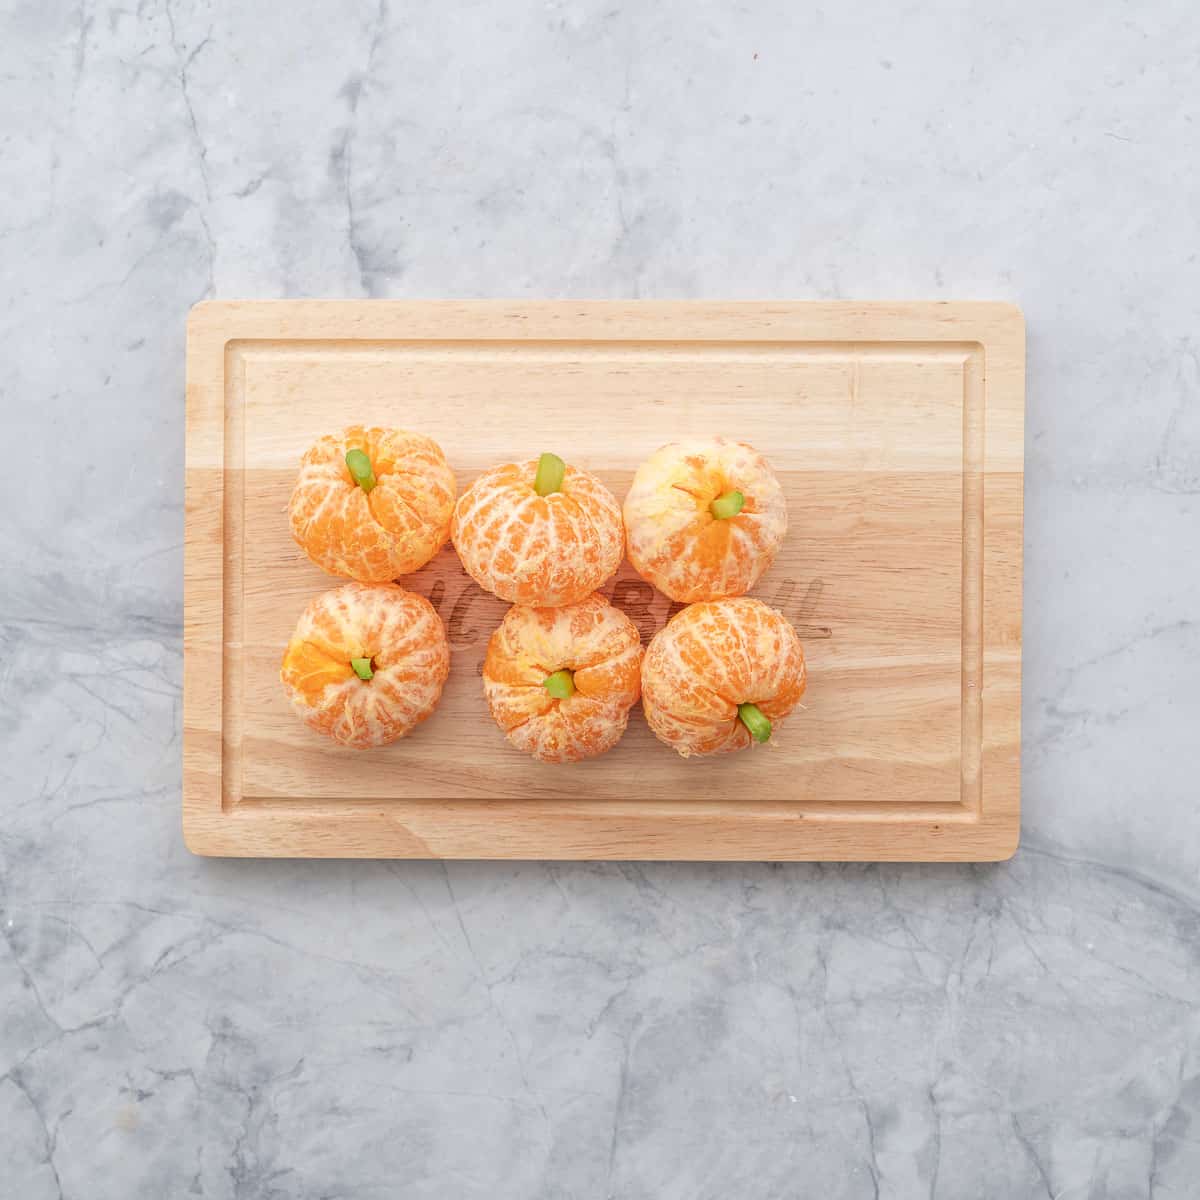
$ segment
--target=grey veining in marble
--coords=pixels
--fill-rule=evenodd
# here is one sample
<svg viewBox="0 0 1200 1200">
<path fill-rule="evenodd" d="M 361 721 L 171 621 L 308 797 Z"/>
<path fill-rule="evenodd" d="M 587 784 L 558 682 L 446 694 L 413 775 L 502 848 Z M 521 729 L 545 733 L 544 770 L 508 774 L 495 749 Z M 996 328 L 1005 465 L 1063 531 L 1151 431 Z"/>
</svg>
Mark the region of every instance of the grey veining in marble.
<svg viewBox="0 0 1200 1200">
<path fill-rule="evenodd" d="M 1159 1200 L 1200 1196 L 1200 617 L 1200 14 L 1193 3 L 694 3 L 258 4 L 7 0 L 0 15 L 0 771 L 0 1193 L 25 1200 L 121 1198 L 741 1198 Z M 994 297 L 1020 302 L 1029 318 L 1024 845 L 1013 863 L 990 867 L 361 864 L 196 861 L 179 833 L 184 313 L 210 296 Z"/>
</svg>

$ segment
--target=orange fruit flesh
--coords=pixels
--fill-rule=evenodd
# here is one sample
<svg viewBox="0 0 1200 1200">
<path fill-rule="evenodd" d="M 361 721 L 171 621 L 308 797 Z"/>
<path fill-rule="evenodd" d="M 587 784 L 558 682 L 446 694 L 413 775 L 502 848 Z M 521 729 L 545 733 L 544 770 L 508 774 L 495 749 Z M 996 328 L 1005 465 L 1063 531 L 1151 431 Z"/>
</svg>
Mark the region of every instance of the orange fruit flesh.
<svg viewBox="0 0 1200 1200">
<path fill-rule="evenodd" d="M 321 438 L 306 452 L 289 506 L 293 535 L 311 559 L 328 571 L 370 582 L 383 582 L 415 570 L 426 563 L 447 540 L 456 490 L 454 476 L 437 444 L 423 435 L 394 430 L 351 426 L 338 435 Z M 345 454 L 359 449 L 369 457 L 377 483 L 369 492 L 357 483 L 346 465 Z"/>
<path fill-rule="evenodd" d="M 642 650 L 634 623 L 597 595 L 576 605 L 553 609 L 512 608 L 490 641 L 484 667 L 485 692 L 493 718 L 515 745 L 543 761 L 574 761 L 604 752 L 618 741 L 627 724 L 629 710 L 639 697 Z M 547 678 L 560 670 L 572 671 L 575 691 L 565 699 L 555 698 L 544 686 Z"/>
<path fill-rule="evenodd" d="M 361 748 L 384 744 L 404 735 L 434 712 L 449 669 L 449 651 L 443 626 L 429 602 L 394 585 L 349 584 L 316 598 L 304 612 L 284 655 L 280 674 L 297 713 L 311 726 L 343 743 Z M 370 658 L 374 673 L 368 681 L 355 673 L 351 659 Z"/>
<path fill-rule="evenodd" d="M 561 490 L 541 497 L 534 488 L 537 460 L 497 466 L 484 473 L 463 495 L 456 506 L 452 530 L 453 542 L 465 569 L 483 588 L 509 601 L 526 606 L 561 606 L 583 601 L 617 569 L 624 550 L 624 535 L 619 506 L 609 490 L 590 473 L 567 466 Z"/>
<path fill-rule="evenodd" d="M 799 640 L 783 615 L 756 600 L 740 598 L 691 605 L 678 614 L 650 643 L 643 668 L 643 706 L 654 733 L 686 756 L 728 752 L 751 745 L 753 739 L 737 714 L 742 703 L 754 703 L 775 728 L 795 707 L 806 687 L 805 665 Z"/>
<path fill-rule="evenodd" d="M 695 511 L 694 518 L 663 544 L 662 557 L 671 560 L 686 552 L 702 567 L 715 574 L 731 555 L 740 552 L 735 543 L 735 531 L 746 526 L 757 509 L 754 495 L 742 490 L 744 502 L 740 512 L 733 517 L 717 518 L 711 511 L 712 502 L 728 492 L 742 489 L 710 461 L 698 455 L 691 455 L 684 460 L 691 472 L 689 483 L 672 483 L 671 488 L 689 499 Z"/>
<path fill-rule="evenodd" d="M 743 594 L 753 585 L 773 560 L 787 528 L 786 504 L 778 481 L 763 457 L 746 444 L 717 439 L 701 442 L 677 443 L 662 447 L 639 467 L 623 506 L 630 562 L 641 575 L 674 600 L 693 602 Z M 739 513 L 726 518 L 715 517 L 710 507 L 714 500 L 730 491 L 739 491 L 745 500 Z"/>
</svg>

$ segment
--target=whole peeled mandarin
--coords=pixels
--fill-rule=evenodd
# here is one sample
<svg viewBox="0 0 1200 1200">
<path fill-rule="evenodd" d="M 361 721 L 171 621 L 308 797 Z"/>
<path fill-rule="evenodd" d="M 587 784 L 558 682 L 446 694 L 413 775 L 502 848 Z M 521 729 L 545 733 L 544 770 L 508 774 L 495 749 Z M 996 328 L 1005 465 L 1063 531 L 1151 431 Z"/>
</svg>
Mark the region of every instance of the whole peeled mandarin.
<svg viewBox="0 0 1200 1200">
<path fill-rule="evenodd" d="M 452 540 L 464 568 L 480 586 L 505 600 L 526 606 L 555 607 L 581 602 L 614 574 L 623 556 L 624 538 L 620 507 L 610 491 L 594 474 L 562 463 L 551 454 L 538 459 L 495 466 L 481 475 L 459 499 L 452 522 Z M 548 489 L 540 484 L 547 458 L 558 464 Z"/>
<path fill-rule="evenodd" d="M 287 510 L 293 537 L 310 559 L 329 573 L 365 582 L 385 582 L 415 571 L 426 564 L 447 541 L 457 488 L 455 477 L 438 443 L 421 434 L 397 429 L 351 426 L 339 433 L 321 437 L 305 452 Z"/>
<path fill-rule="evenodd" d="M 598 755 L 614 747 L 625 731 L 630 709 L 639 696 L 642 649 L 636 625 L 602 597 L 594 594 L 577 604 L 554 608 L 512 607 L 490 640 L 483 670 L 485 696 L 494 719 L 513 746 L 544 762 L 572 762 Z"/>
<path fill-rule="evenodd" d="M 640 575 L 670 598 L 686 603 L 741 595 L 751 589 L 773 560 L 787 531 L 787 508 L 782 487 L 763 455 L 746 443 L 717 438 L 673 443 L 660 448 L 638 468 L 623 507 L 629 560 Z"/>
<path fill-rule="evenodd" d="M 744 749 L 773 737 L 781 721 L 795 708 L 806 688 L 806 670 L 802 646 L 792 626 L 781 613 L 758 600 L 743 597 L 691 604 L 675 615 L 649 643 L 642 669 L 642 701 L 647 720 L 656 736 L 684 757 L 719 754 Z"/>
<path fill-rule="evenodd" d="M 393 584 L 348 583 L 314 598 L 302 613 L 282 658 L 281 679 L 295 712 L 311 727 L 344 745 L 359 749 L 381 746 L 405 736 L 434 712 L 449 671 L 450 658 L 446 632 L 433 606 L 424 598 Z"/>
</svg>

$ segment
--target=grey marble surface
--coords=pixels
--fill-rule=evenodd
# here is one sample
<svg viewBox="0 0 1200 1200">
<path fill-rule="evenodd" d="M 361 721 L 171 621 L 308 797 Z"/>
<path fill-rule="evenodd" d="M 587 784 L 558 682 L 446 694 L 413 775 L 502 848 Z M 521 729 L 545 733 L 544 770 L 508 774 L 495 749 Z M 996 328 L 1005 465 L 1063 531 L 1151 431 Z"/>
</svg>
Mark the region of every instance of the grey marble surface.
<svg viewBox="0 0 1200 1200">
<path fill-rule="evenodd" d="M 1200 818 L 1200 367 L 1200 17 L 1193 3 L 860 4 L 574 3 L 280 5 L 7 1 L 0 6 L 0 512 L 0 1193 L 6 1197 L 643 1198 L 1186 1198 L 1200 1195 Z M 1023 846 L 1013 863 L 989 867 L 376 864 L 197 861 L 179 833 L 184 315 L 193 301 L 209 296 L 929 297 L 1015 299 L 1029 318 Z"/>
</svg>

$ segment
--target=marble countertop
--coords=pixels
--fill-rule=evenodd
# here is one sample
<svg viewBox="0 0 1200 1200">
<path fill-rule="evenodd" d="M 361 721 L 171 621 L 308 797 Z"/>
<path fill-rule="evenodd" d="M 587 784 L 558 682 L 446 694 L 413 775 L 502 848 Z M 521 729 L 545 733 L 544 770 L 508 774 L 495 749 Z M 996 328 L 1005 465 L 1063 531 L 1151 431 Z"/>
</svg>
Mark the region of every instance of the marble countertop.
<svg viewBox="0 0 1200 1200">
<path fill-rule="evenodd" d="M 73 2 L 8 5 L 0 16 L 0 422 L 7 464 L 0 481 L 0 1178 L 22 1199 L 119 1197 L 844 1198 L 1194 1197 L 1200 1184 L 1200 841 L 1196 782 L 1200 772 L 1200 263 L 1200 14 L 1182 3 L 760 5 L 563 3 L 424 6 L 310 0 L 279 20 L 258 4 Z M 1022 850 L 996 866 L 528 865 L 210 861 L 188 855 L 179 830 L 184 315 L 203 296 L 997 298 L 1021 303 L 1029 326 Z"/>
</svg>

